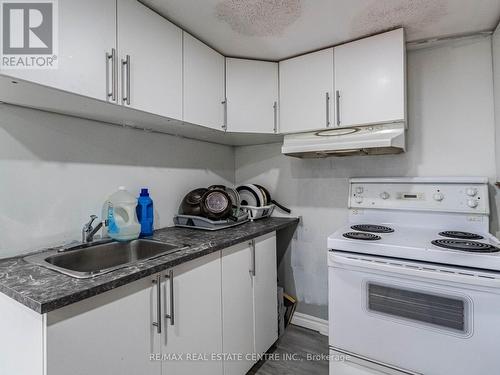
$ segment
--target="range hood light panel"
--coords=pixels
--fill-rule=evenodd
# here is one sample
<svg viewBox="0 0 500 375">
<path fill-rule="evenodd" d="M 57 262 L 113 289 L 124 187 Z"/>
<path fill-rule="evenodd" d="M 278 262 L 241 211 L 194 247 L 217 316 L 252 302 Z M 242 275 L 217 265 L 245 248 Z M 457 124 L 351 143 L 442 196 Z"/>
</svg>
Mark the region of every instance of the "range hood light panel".
<svg viewBox="0 0 500 375">
<path fill-rule="evenodd" d="M 282 153 L 286 155 L 302 158 L 313 158 L 333 156 L 376 155 L 398 154 L 405 151 L 405 123 L 391 123 L 378 125 L 345 129 L 326 129 L 322 131 L 287 135 L 285 135 L 282 149 Z"/>
</svg>

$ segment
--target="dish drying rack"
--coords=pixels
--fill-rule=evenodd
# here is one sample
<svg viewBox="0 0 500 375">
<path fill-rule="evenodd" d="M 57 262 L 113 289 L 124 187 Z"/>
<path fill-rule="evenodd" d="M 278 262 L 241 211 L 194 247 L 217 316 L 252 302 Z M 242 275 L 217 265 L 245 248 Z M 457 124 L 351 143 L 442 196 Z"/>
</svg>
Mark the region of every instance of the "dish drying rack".
<svg viewBox="0 0 500 375">
<path fill-rule="evenodd" d="M 241 206 L 242 210 L 247 212 L 250 221 L 258 220 L 259 219 L 266 218 L 271 216 L 274 210 L 275 206 L 276 205 L 273 204 L 269 205 L 260 207 L 252 206 Z"/>
<path fill-rule="evenodd" d="M 237 220 L 228 219 L 215 221 L 201 216 L 183 215 L 179 214 L 174 216 L 173 220 L 176 227 L 182 227 L 198 229 L 213 231 L 217 230 L 224 229 L 240 225 L 249 221 L 249 215 L 247 212 L 243 212 L 238 216 Z"/>
</svg>

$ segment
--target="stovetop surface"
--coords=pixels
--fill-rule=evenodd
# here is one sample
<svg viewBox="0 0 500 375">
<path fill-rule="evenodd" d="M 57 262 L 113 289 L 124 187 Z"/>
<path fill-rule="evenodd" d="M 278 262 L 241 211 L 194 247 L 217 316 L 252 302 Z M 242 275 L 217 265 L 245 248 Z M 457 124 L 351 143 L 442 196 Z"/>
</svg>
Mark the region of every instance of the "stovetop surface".
<svg viewBox="0 0 500 375">
<path fill-rule="evenodd" d="M 328 237 L 328 249 L 373 255 L 446 264 L 467 267 L 472 267 L 500 271 L 500 251 L 496 251 L 496 247 L 500 249 L 500 241 L 489 233 L 478 233 L 478 231 L 470 231 L 465 228 L 451 228 L 420 227 L 399 225 L 392 223 L 364 223 L 388 227 L 395 231 L 386 233 L 376 232 L 371 233 L 381 238 L 376 240 L 366 240 L 349 238 L 344 234 L 354 232 L 365 233 L 371 232 L 356 231 L 352 227 L 356 224 L 350 223 Z M 457 236 L 466 237 L 465 233 L 474 234 L 473 239 L 453 238 L 444 236 L 444 231 L 453 231 Z M 442 247 L 442 243 L 455 243 L 455 250 Z M 460 241 L 472 244 L 460 246 Z M 441 240 L 439 246 L 432 242 L 437 240 Z M 463 251 L 468 248 L 476 251 Z M 481 249 L 486 251 L 477 251 Z"/>
</svg>

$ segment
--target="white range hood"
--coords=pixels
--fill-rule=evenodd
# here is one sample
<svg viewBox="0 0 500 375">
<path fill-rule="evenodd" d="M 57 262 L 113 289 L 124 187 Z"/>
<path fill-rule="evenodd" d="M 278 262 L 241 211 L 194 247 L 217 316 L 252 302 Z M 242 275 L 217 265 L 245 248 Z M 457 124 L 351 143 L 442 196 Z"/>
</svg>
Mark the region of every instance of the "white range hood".
<svg viewBox="0 0 500 375">
<path fill-rule="evenodd" d="M 392 123 L 390 124 L 377 125 L 352 128 L 345 128 L 329 129 L 315 132 L 285 135 L 282 149 L 282 153 L 286 155 L 302 158 L 321 158 L 331 156 L 372 155 L 396 154 L 405 152 L 405 123 Z"/>
</svg>

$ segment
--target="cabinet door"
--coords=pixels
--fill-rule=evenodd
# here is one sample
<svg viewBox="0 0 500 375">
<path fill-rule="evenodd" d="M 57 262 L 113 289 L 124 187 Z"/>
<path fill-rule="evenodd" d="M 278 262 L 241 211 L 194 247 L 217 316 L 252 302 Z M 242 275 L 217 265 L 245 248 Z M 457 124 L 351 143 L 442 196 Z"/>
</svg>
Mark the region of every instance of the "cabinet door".
<svg viewBox="0 0 500 375">
<path fill-rule="evenodd" d="M 163 354 L 173 353 L 183 355 L 182 360 L 162 361 L 162 374 L 167 375 L 187 375 L 196 374 L 221 375 L 223 371 L 222 360 L 217 360 L 198 358 L 188 356 L 194 354 L 203 354 L 222 353 L 222 322 L 221 299 L 221 266 L 220 251 L 181 265 L 173 269 L 173 307 L 171 297 L 171 279 L 165 282 L 164 315 L 173 313 L 173 323 L 171 318 L 165 320 L 166 332 L 162 339 L 162 350 Z"/>
<path fill-rule="evenodd" d="M 336 122 L 338 126 L 349 126 L 376 123 L 400 121 L 405 119 L 405 100 L 406 64 L 404 34 L 403 28 L 336 47 L 335 48 L 335 81 L 336 95 L 339 95 Z"/>
<path fill-rule="evenodd" d="M 264 133 L 274 133 L 277 127 L 278 81 L 278 63 L 259 61 L 230 58 L 226 58 L 226 86 L 227 108 L 227 130 L 233 132 Z"/>
<path fill-rule="evenodd" d="M 254 291 L 255 333 L 255 353 L 264 353 L 275 343 L 278 338 L 277 297 L 277 280 L 276 239 L 275 232 L 262 236 L 254 240 L 255 262 Z"/>
<path fill-rule="evenodd" d="M 129 103 L 123 99 L 130 93 L 129 102 L 131 107 L 148 112 L 177 119 L 182 119 L 182 30 L 135 0 L 119 0 L 118 5 L 118 41 L 120 62 L 121 78 L 120 102 Z M 130 58 L 130 66 L 124 65 L 123 62 L 128 54 Z M 130 69 L 130 83 L 127 79 L 127 69 Z"/>
<path fill-rule="evenodd" d="M 220 130 L 223 130 L 224 120 L 224 57 L 220 54 L 184 31 L 184 88 L 183 92 L 184 102 L 184 121 Z"/>
<path fill-rule="evenodd" d="M 69 368 L 72 375 L 107 374 L 136 374 L 159 375 L 161 371 L 161 362 L 149 360 L 152 353 L 160 353 L 160 336 L 153 324 L 157 319 L 157 285 L 153 284 L 154 276 L 146 278 L 49 313 L 47 317 L 47 375 L 67 375 Z"/>
<path fill-rule="evenodd" d="M 252 268 L 252 247 L 251 243 L 242 243 L 226 249 L 222 250 L 222 298 L 223 332 L 223 353 L 240 353 L 244 358 L 224 361 L 224 375 L 238 375 L 245 374 L 252 366 L 254 362 L 245 357 L 249 353 L 254 353 L 254 334 L 253 330 L 254 324 L 253 301 L 253 280 L 251 272 Z"/>
<path fill-rule="evenodd" d="M 58 40 L 58 68 L 49 70 L 32 69 L 26 70 L 15 69 L 1 70 L 2 74 L 19 78 L 67 91 L 107 101 L 107 84 L 106 53 L 111 53 L 116 46 L 116 0 L 66 0 L 58 2 L 58 21 L 59 25 Z"/>
<path fill-rule="evenodd" d="M 325 128 L 332 124 L 332 104 L 333 80 L 333 48 L 323 50 L 279 62 L 280 106 L 280 123 L 279 128 L 281 133 L 287 133 L 300 132 Z"/>
</svg>

